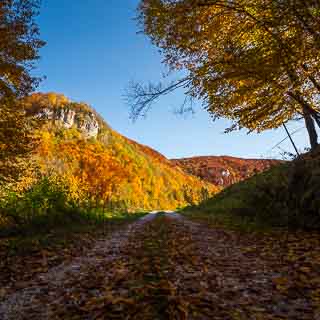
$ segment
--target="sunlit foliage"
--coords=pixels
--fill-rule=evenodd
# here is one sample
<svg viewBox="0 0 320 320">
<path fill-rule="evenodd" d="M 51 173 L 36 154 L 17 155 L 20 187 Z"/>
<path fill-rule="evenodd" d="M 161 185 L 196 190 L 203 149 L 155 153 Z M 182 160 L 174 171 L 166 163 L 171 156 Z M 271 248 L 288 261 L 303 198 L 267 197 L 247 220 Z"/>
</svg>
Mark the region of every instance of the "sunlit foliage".
<svg viewBox="0 0 320 320">
<path fill-rule="evenodd" d="M 21 179 L 24 172 L 28 169 L 31 153 L 37 142 L 34 132 L 38 123 L 31 118 L 26 118 L 25 113 L 22 108 L 21 104 L 8 100 L 9 101 L 2 100 L 0 108 L 0 184 L 7 184 Z"/>
<path fill-rule="evenodd" d="M 63 181 L 63 189 L 67 194 L 68 201 L 79 207 L 107 210 L 121 210 L 128 211 L 158 209 L 171 209 L 191 204 L 198 203 L 213 193 L 218 191 L 217 187 L 201 181 L 195 177 L 189 176 L 173 166 L 167 159 L 155 151 L 128 139 L 120 135 L 99 119 L 100 127 L 97 138 L 87 138 L 74 126 L 66 128 L 60 120 L 52 122 L 50 118 L 42 121 L 42 128 L 34 132 L 40 142 L 33 157 L 36 164 L 37 179 L 31 182 L 30 188 L 39 179 L 46 177 L 59 177 L 58 181 Z M 54 109 L 58 114 L 67 108 L 79 114 L 84 114 L 94 112 L 87 104 L 71 102 L 63 96 L 54 94 L 37 94 L 26 99 L 25 108 L 35 116 L 44 108 L 48 110 Z"/>
<path fill-rule="evenodd" d="M 25 113 L 20 98 L 29 94 L 37 85 L 40 80 L 31 74 L 35 61 L 39 58 L 38 53 L 39 49 L 44 45 L 44 42 L 38 39 L 39 34 L 39 30 L 35 21 L 38 12 L 39 4 L 39 0 L 2 0 L 0 3 L 0 117 L 0 184 L 19 180 L 23 171 L 31 166 L 27 164 L 30 153 L 35 145 L 35 141 L 32 130 L 36 129 L 37 125 L 35 121 L 25 117 Z"/>
<path fill-rule="evenodd" d="M 315 1 L 263 1 L 241 0 L 237 1 L 179 0 L 142 0 L 139 7 L 139 20 L 143 30 L 162 51 L 165 64 L 172 70 L 187 71 L 185 78 L 171 84 L 167 88 L 153 87 L 134 87 L 135 94 L 131 94 L 134 115 L 141 113 L 162 94 L 166 94 L 177 87 L 183 87 L 190 98 L 201 98 L 207 111 L 215 117 L 226 117 L 234 121 L 233 129 L 245 127 L 251 131 L 255 130 L 260 131 L 278 127 L 288 120 L 304 117 L 309 132 L 311 144 L 313 148 L 317 145 L 317 135 L 314 120 L 319 124 L 319 91 L 320 85 L 319 62 L 319 3 Z"/>
<path fill-rule="evenodd" d="M 19 97 L 24 96 L 33 90 L 38 83 L 38 79 L 31 75 L 30 72 L 34 66 L 34 62 L 39 58 L 38 53 L 39 50 L 45 43 L 39 39 L 39 30 L 35 20 L 39 7 L 39 0 L 2 0 L 0 3 L 0 89 L 0 98 L 11 96 Z"/>
</svg>

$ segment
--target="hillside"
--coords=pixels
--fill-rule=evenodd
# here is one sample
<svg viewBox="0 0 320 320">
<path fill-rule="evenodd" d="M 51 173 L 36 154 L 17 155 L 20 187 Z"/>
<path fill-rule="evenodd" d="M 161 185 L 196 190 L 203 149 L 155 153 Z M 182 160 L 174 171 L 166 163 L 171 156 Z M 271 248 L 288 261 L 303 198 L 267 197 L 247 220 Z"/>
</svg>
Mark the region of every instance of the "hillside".
<svg viewBox="0 0 320 320">
<path fill-rule="evenodd" d="M 225 189 L 225 190 L 199 205 L 186 208 L 186 212 L 189 216 L 215 224 L 225 223 L 233 225 L 238 225 L 247 227 L 256 226 L 278 227 L 310 229 L 320 229 L 320 223 L 320 151 L 319 146 L 315 151 L 307 153 L 301 157 L 290 162 L 283 163 L 248 179 L 235 184 Z"/>
<path fill-rule="evenodd" d="M 181 168 L 184 172 L 198 177 L 217 186 L 223 187 L 227 187 L 238 182 L 249 178 L 255 174 L 262 172 L 281 162 L 276 160 L 254 159 L 245 159 L 226 156 L 202 156 L 200 157 L 196 157 L 171 160 L 174 165 Z"/>
<path fill-rule="evenodd" d="M 191 176 L 172 166 L 169 160 L 155 150 L 140 144 L 123 136 L 111 128 L 99 115 L 93 108 L 85 103 L 76 103 L 61 95 L 53 93 L 45 94 L 37 93 L 25 100 L 25 106 L 27 113 L 41 119 L 43 124 L 41 130 L 37 133 L 41 142 L 34 157 L 40 167 L 42 177 L 53 172 L 66 183 L 74 200 L 104 207 L 130 210 L 171 209 L 197 203 L 206 198 L 211 194 L 217 192 L 218 188 L 195 177 Z"/>
</svg>

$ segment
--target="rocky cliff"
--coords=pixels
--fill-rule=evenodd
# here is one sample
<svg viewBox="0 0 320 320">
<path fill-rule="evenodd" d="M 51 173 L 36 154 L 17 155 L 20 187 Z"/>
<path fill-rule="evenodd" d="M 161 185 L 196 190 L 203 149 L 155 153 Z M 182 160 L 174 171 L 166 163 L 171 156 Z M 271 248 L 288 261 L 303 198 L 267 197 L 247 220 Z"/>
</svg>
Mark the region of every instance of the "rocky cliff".
<svg viewBox="0 0 320 320">
<path fill-rule="evenodd" d="M 67 107 L 61 107 L 55 110 L 47 108 L 41 109 L 38 114 L 40 118 L 50 121 L 57 121 L 61 124 L 68 129 L 74 127 L 81 131 L 85 137 L 89 138 L 93 137 L 96 138 L 99 132 L 100 127 L 97 119 L 95 115 L 91 112 L 87 112 L 79 113 L 74 110 L 70 109 Z"/>
<path fill-rule="evenodd" d="M 57 125 L 62 125 L 64 128 L 69 129 L 73 127 L 78 129 L 86 138 L 97 137 L 103 126 L 106 126 L 102 118 L 96 113 L 92 107 L 85 103 L 75 103 L 63 95 L 54 93 L 37 93 L 33 94 L 24 100 L 25 108 L 28 114 L 36 115 L 38 117 L 49 122 L 51 121 Z"/>
</svg>

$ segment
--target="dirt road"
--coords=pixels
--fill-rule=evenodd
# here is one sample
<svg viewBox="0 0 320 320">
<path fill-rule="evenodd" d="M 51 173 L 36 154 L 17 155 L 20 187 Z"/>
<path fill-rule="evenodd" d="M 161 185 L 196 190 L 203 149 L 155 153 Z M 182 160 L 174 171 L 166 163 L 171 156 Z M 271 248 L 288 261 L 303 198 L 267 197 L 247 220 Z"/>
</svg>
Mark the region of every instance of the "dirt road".
<svg viewBox="0 0 320 320">
<path fill-rule="evenodd" d="M 68 264 L 63 264 L 34 279 L 27 288 L 16 292 L 5 298 L 0 305 L 0 319 L 7 320 L 40 319 L 225 319 L 319 319 L 319 306 L 320 282 L 314 282 L 312 288 L 297 282 L 295 270 L 286 259 L 284 252 L 288 249 L 283 242 L 267 237 L 258 237 L 227 230 L 207 228 L 204 224 L 192 222 L 175 213 L 159 214 L 154 213 L 97 242 L 94 248 L 86 256 L 80 257 Z M 314 270 L 310 267 L 300 265 L 296 268 L 305 268 L 305 277 Z"/>
</svg>

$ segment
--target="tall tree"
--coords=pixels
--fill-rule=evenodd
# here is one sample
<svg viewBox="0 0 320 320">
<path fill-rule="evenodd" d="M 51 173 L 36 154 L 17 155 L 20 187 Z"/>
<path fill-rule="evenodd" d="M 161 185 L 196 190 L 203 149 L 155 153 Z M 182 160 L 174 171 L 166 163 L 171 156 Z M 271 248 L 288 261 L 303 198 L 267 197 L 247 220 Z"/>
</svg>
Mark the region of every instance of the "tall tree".
<svg viewBox="0 0 320 320">
<path fill-rule="evenodd" d="M 317 136 L 314 120 L 319 124 L 319 64 L 320 60 L 318 36 L 319 5 L 318 1 L 309 1 L 237 0 L 232 1 L 220 0 L 142 0 L 139 9 L 139 19 L 144 31 L 161 50 L 164 56 L 164 61 L 171 70 L 186 70 L 188 76 L 166 87 L 152 86 L 145 87 L 134 85 L 130 98 L 134 117 L 138 115 L 148 108 L 160 96 L 182 86 L 190 97 L 202 99 L 206 109 L 216 117 L 227 117 L 235 121 L 232 129 L 244 127 L 258 131 L 278 127 L 287 121 L 299 117 L 304 117 L 310 137 L 310 141 L 313 148 L 317 145 Z"/>
<path fill-rule="evenodd" d="M 12 106 L 12 102 L 6 102 L 2 100 L 0 108 L 0 184 L 16 181 L 20 178 L 22 173 L 28 168 L 28 157 L 36 145 L 37 141 L 33 134 L 35 129 L 39 123 L 30 118 L 27 120 L 22 107 L 16 103 L 14 109 Z"/>
<path fill-rule="evenodd" d="M 35 17 L 37 16 L 39 7 L 39 0 L 2 0 L 0 3 L 0 89 L 0 98 L 11 96 L 19 97 L 24 96 L 33 90 L 37 84 L 39 79 L 31 75 L 30 72 L 34 67 L 34 62 L 39 58 L 38 51 L 45 43 L 39 39 L 39 29 L 35 21 Z"/>
<path fill-rule="evenodd" d="M 35 18 L 38 14 L 39 4 L 39 0 L 1 0 L 0 3 L 0 183 L 9 179 L 17 179 L 25 167 L 22 160 L 32 151 L 35 141 L 32 136 L 32 125 L 25 115 L 21 103 L 21 98 L 27 95 L 37 86 L 39 79 L 31 75 L 31 71 L 34 67 L 35 61 L 39 58 L 38 51 L 45 43 L 39 39 L 39 28 L 35 22 Z"/>
</svg>

